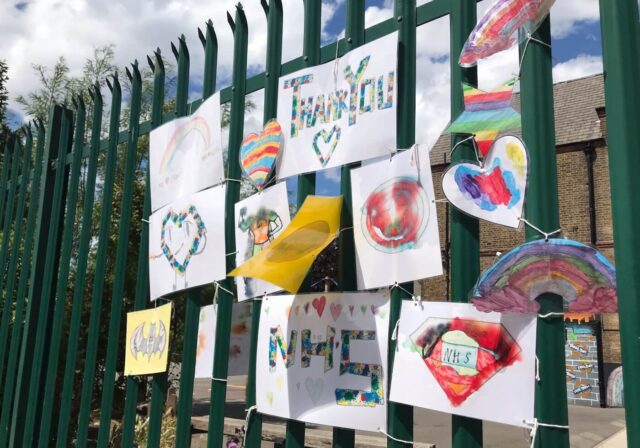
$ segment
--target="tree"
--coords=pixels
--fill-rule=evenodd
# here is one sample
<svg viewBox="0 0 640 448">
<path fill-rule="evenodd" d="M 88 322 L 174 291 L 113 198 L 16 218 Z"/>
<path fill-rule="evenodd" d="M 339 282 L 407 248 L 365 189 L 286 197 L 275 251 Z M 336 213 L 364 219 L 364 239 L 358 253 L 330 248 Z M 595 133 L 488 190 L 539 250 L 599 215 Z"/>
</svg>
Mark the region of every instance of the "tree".
<svg viewBox="0 0 640 448">
<path fill-rule="evenodd" d="M 6 115 L 8 103 L 8 91 L 6 85 L 8 81 L 8 67 L 5 60 L 0 60 L 0 147 L 1 149 L 4 145 L 8 136 L 11 132 L 6 122 Z"/>
</svg>

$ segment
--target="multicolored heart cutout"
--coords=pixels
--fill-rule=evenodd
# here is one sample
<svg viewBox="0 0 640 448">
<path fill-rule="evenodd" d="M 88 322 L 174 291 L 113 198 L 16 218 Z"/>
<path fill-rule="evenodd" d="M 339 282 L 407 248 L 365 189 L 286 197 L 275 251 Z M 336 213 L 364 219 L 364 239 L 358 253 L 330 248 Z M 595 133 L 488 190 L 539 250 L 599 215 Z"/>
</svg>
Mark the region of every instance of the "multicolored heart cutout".
<svg viewBox="0 0 640 448">
<path fill-rule="evenodd" d="M 184 274 L 189 264 L 192 257 L 197 254 L 202 240 L 205 236 L 206 232 L 206 228 L 195 206 L 191 205 L 187 209 L 177 213 L 170 209 L 166 213 L 162 220 L 162 225 L 160 233 L 161 246 L 161 250 L 173 269 L 178 273 Z M 182 228 L 187 218 L 191 218 L 196 228 L 196 232 L 192 234 L 190 241 L 174 241 L 179 235 L 172 235 L 171 241 L 172 245 L 167 239 L 167 229 L 170 224 L 180 230 L 187 230 Z M 184 236 L 188 237 L 189 233 L 184 231 Z M 182 260 L 178 260 L 178 256 L 183 256 Z"/>
<path fill-rule="evenodd" d="M 263 188 L 269 176 L 275 165 L 278 154 L 284 143 L 284 139 L 280 124 L 275 120 L 270 120 L 264 126 L 263 130 L 260 134 L 252 133 L 248 135 L 243 139 L 240 150 L 240 165 L 247 176 L 252 180 L 259 190 Z"/>
<path fill-rule="evenodd" d="M 507 135 L 499 138 L 494 142 L 486 156 L 482 165 L 467 162 L 452 164 L 443 175 L 442 182 L 443 191 L 448 201 L 458 209 L 472 216 L 491 222 L 515 228 L 519 227 L 524 205 L 528 171 L 528 153 L 525 145 L 518 137 Z"/>
<path fill-rule="evenodd" d="M 328 133 L 324 128 L 317 133 L 316 133 L 313 139 L 313 148 L 315 153 L 323 167 L 326 167 L 336 148 L 339 142 L 341 134 L 341 129 L 338 125 L 334 125 Z M 320 138 L 324 144 L 328 146 L 328 150 L 323 153 L 319 146 L 319 142 Z"/>
</svg>

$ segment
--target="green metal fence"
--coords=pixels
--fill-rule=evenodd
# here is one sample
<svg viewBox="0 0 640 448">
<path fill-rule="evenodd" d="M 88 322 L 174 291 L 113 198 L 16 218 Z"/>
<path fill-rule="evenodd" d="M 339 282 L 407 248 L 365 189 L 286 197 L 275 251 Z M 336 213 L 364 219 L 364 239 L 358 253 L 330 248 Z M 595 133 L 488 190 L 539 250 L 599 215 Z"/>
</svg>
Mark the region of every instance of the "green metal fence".
<svg viewBox="0 0 640 448">
<path fill-rule="evenodd" d="M 148 176 L 143 204 L 133 205 L 139 139 L 161 124 L 194 111 L 203 100 L 188 103 L 190 60 L 186 41 L 182 36 L 172 48 L 177 64 L 175 110 L 165 113 L 165 69 L 159 50 L 148 61 L 154 76 L 151 121 L 141 122 L 142 81 L 137 61 L 126 72 L 130 85 L 128 127 L 121 131 L 122 88 L 116 75 L 107 83 L 112 97 L 107 139 L 101 139 L 103 100 L 99 85 L 92 88 L 90 108 L 78 97 L 73 108 L 52 106 L 46 128 L 38 122 L 24 128 L 18 137 L 9 140 L 3 150 L 0 178 L 0 265 L 4 275 L 0 279 L 1 302 L 0 327 L 0 446 L 87 446 L 96 385 L 100 383 L 98 447 L 109 446 L 115 381 L 122 341 L 118 341 L 123 313 L 148 307 L 148 226 L 132 226 L 136 219 L 144 222 L 150 215 Z M 228 180 L 240 180 L 238 153 L 243 136 L 245 96 L 264 88 L 264 122 L 276 116 L 279 77 L 335 58 L 359 46 L 398 30 L 398 148 L 409 148 L 415 143 L 416 91 L 416 28 L 448 15 L 450 20 L 451 73 L 451 109 L 454 116 L 463 106 L 460 82 L 476 82 L 476 69 L 460 69 L 455 58 L 476 21 L 476 0 L 435 0 L 417 7 L 415 0 L 395 0 L 394 18 L 364 29 L 365 0 L 347 0 L 345 38 L 321 48 L 321 0 L 304 0 L 303 56 L 282 64 L 283 7 L 280 0 L 260 0 L 268 21 L 265 72 L 247 78 L 248 25 L 241 5 L 227 18 L 234 35 L 234 61 L 231 85 L 221 91 L 221 102 L 230 104 Z M 636 148 L 634 131 L 640 116 L 640 86 L 638 6 L 636 0 L 600 0 L 613 208 L 628 445 L 640 447 L 640 275 L 640 213 L 634 193 L 640 190 L 640 152 Z M 521 80 L 523 138 L 530 149 L 530 174 L 525 218 L 547 232 L 559 227 L 549 18 L 536 33 L 523 56 Z M 568 423 L 562 317 L 538 319 L 537 353 L 542 380 L 536 384 L 535 416 L 541 422 L 564 426 Z M 203 288 L 195 288 L 172 299 L 185 302 L 184 314 L 174 316 L 184 323 L 183 346 L 172 348 L 181 352 L 181 371 L 177 421 L 176 447 L 189 446 L 197 332 Z M 235 288 L 230 278 L 224 280 L 219 299 L 215 357 L 212 372 L 208 447 L 222 447 L 232 296 L 225 291 Z M 451 214 L 451 300 L 464 300 L 479 275 L 479 221 L 453 210 Z M 166 372 L 150 379 L 127 377 L 121 436 L 121 446 L 132 446 L 139 391 L 151 387 L 147 446 L 159 447 L 167 385 Z M 218 44 L 211 21 L 198 33 L 205 53 L 203 101 L 215 91 Z M 347 230 L 340 235 L 339 288 L 346 291 L 356 290 L 353 235 Z M 454 447 L 482 447 L 482 421 L 453 416 L 451 441 Z M 387 432 L 396 439 L 413 440 L 413 408 L 389 402 Z M 246 403 L 248 408 L 255 404 L 255 353 L 261 301 L 253 301 L 252 345 Z M 239 183 L 231 181 L 227 187 L 226 251 L 235 252 L 233 206 L 239 198 Z M 539 427 L 536 447 L 569 447 L 567 429 Z M 341 193 L 346 197 L 341 227 L 351 228 L 350 165 L 342 168 Z M 304 447 L 305 423 L 287 421 L 286 447 Z M 245 446 L 259 447 L 263 420 L 259 413 L 251 413 Z M 390 329 L 394 327 L 411 284 L 392 291 Z M 298 176 L 298 205 L 315 190 L 315 174 Z M 333 435 L 334 447 L 354 447 L 355 431 L 335 428 Z M 125 309 L 125 274 L 134 269 L 136 280 L 131 309 Z M 543 313 L 563 310 L 560 296 L 546 295 L 539 298 Z M 100 327 L 109 330 L 104 362 L 97 357 Z M 463 142 L 453 161 L 472 156 L 473 148 Z M 116 250 L 109 246 L 109 230 L 118 229 Z M 393 365 L 395 342 L 389 338 L 389 367 Z M 77 345 L 83 327 L 87 332 L 86 348 Z M 99 195 L 95 195 L 99 165 L 103 167 Z M 388 447 L 399 447 L 407 444 L 388 438 Z M 100 315 L 105 301 L 110 304 L 110 315 Z M 119 168 L 122 172 L 117 195 L 114 189 Z M 227 270 L 234 268 L 233 257 L 227 257 Z M 94 223 L 94 210 L 99 210 L 99 222 Z M 74 383 L 83 385 L 74 396 Z M 82 311 L 89 308 L 88 322 Z M 527 233 L 528 240 L 540 235 Z"/>
</svg>

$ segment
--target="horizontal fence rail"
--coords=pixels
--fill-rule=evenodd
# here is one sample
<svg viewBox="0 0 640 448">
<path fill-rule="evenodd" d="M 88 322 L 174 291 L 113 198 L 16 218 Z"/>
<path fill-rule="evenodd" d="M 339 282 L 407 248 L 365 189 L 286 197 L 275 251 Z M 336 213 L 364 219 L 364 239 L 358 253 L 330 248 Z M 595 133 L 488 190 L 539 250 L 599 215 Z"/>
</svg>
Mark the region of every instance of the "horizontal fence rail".
<svg viewBox="0 0 640 448">
<path fill-rule="evenodd" d="M 115 386 L 121 375 L 123 321 L 126 312 L 149 308 L 148 221 L 151 212 L 148 166 L 148 135 L 161 124 L 192 113 L 216 90 L 219 43 L 211 20 L 197 33 L 205 55 L 202 98 L 189 103 L 190 53 L 184 35 L 171 48 L 176 63 L 175 98 L 167 102 L 165 64 L 159 49 L 147 61 L 153 75 L 150 121 L 142 121 L 143 81 L 137 60 L 126 71 L 127 93 L 125 102 L 118 73 L 106 79 L 110 94 L 107 138 L 101 138 L 104 107 L 100 83 L 91 88 L 88 98 L 74 97 L 73 108 L 53 104 L 46 125 L 38 122 L 19 130 L 3 147 L 0 175 L 0 307 L 0 446 L 88 446 L 93 439 L 100 448 L 116 443 L 133 447 L 138 428 L 137 409 L 142 397 L 151 396 L 145 424 L 147 447 L 159 447 L 169 419 L 164 406 L 170 391 L 167 372 L 148 377 L 127 377 L 122 390 Z M 451 82 L 451 115 L 463 110 L 462 82 L 477 84 L 477 69 L 459 67 L 457 57 L 477 20 L 475 0 L 435 0 L 416 7 L 416 0 L 395 0 L 393 17 L 365 29 L 365 0 L 347 0 L 344 38 L 321 47 L 321 0 L 304 0 L 303 55 L 282 64 L 283 6 L 280 0 L 260 0 L 267 24 L 265 72 L 247 78 L 247 49 L 250 30 L 241 4 L 226 18 L 233 34 L 233 72 L 228 86 L 220 90 L 221 103 L 230 108 L 226 197 L 226 252 L 235 253 L 234 206 L 240 197 L 241 170 L 238 161 L 244 130 L 246 96 L 264 89 L 263 123 L 277 116 L 279 77 L 335 59 L 353 49 L 398 31 L 397 148 L 406 149 L 416 143 L 416 28 L 448 16 L 450 27 Z M 606 103 L 609 118 L 611 186 L 618 276 L 628 446 L 640 446 L 639 366 L 640 360 L 640 242 L 640 215 L 633 192 L 640 190 L 640 177 L 630 170 L 640 164 L 634 133 L 640 110 L 624 88 L 635 89 L 640 75 L 638 7 L 636 0 L 601 0 Z M 549 233 L 559 227 L 551 55 L 550 23 L 548 18 L 521 52 L 522 134 L 530 152 L 526 218 Z M 190 446 L 196 349 L 200 306 L 204 304 L 208 287 L 197 287 L 170 297 L 176 306 L 174 318 L 182 345 L 170 349 L 180 353 L 180 374 L 174 446 Z M 543 424 L 568 425 L 562 317 L 538 319 L 537 354 L 543 381 L 536 383 L 535 416 Z M 216 346 L 212 371 L 207 446 L 223 447 L 225 408 L 234 282 L 230 277 L 222 281 L 218 297 Z M 480 272 L 479 221 L 453 209 L 450 213 L 451 301 L 465 301 Z M 351 171 L 358 163 L 342 167 L 340 189 L 345 198 L 339 239 L 338 284 L 342 291 L 357 291 L 351 198 Z M 414 440 L 413 407 L 388 402 L 387 446 L 404 447 Z M 453 415 L 451 440 L 454 447 L 483 447 L 482 421 Z M 254 300 L 246 407 L 252 410 L 256 403 L 256 349 L 261 300 Z M 405 284 L 391 292 L 388 378 L 393 365 L 396 341 L 390 336 L 399 318 L 402 301 L 410 298 L 413 284 Z M 539 447 L 569 447 L 569 429 L 540 426 L 534 444 Z M 260 447 L 263 415 L 249 411 L 244 445 Z M 305 423 L 291 420 L 286 422 L 286 447 L 305 447 Z M 298 176 L 297 206 L 316 189 L 314 173 Z M 333 428 L 333 447 L 355 447 L 355 430 Z M 453 162 L 474 157 L 473 145 L 456 136 L 451 144 L 462 147 L 452 155 Z M 539 298 L 542 313 L 562 311 L 562 297 L 548 294 Z M 235 267 L 235 257 L 227 257 L 227 273 Z M 540 235 L 527 231 L 528 241 Z M 301 290 L 311 290 L 308 278 Z M 128 128 L 120 129 L 124 114 Z"/>
</svg>

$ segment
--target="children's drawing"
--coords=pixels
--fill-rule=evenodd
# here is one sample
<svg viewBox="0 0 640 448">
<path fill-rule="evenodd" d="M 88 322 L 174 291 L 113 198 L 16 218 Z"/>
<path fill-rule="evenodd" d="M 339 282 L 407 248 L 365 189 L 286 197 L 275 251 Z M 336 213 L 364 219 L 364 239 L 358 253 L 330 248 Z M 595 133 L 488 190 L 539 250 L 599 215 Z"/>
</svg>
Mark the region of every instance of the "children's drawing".
<svg viewBox="0 0 640 448">
<path fill-rule="evenodd" d="M 224 278 L 226 269 L 225 260 L 224 243 L 211 244 L 210 241 L 224 241 L 224 208 L 225 186 L 220 186 L 194 194 L 186 198 L 177 200 L 152 214 L 149 220 L 149 242 L 150 254 L 149 259 L 151 299 L 188 288 L 212 282 Z"/>
<path fill-rule="evenodd" d="M 248 371 L 251 327 L 251 302 L 234 303 L 232 309 L 231 329 L 229 345 L 228 376 L 240 375 L 246 375 Z M 198 339 L 196 353 L 195 378 L 211 378 L 215 348 L 215 339 L 217 319 L 217 305 L 209 305 L 201 308 L 198 330 Z"/>
<path fill-rule="evenodd" d="M 370 194 L 365 202 L 361 215 L 363 222 L 364 235 L 368 243 L 379 251 L 390 253 L 400 252 L 415 247 L 422 236 L 427 227 L 430 209 L 427 194 L 416 177 L 405 176 L 393 178 L 381 184 Z"/>
<path fill-rule="evenodd" d="M 618 312 L 615 268 L 601 253 L 594 248 L 578 242 L 566 239 L 535 240 L 519 246 L 504 255 L 480 277 L 474 289 L 472 302 L 478 310 L 485 311 L 528 313 L 537 313 L 540 305 L 535 299 L 543 293 L 554 293 L 563 297 L 566 310 L 570 312 L 589 313 Z"/>
<path fill-rule="evenodd" d="M 125 357 L 125 375 L 139 375 L 156 373 L 165 371 L 167 367 L 169 344 L 172 303 L 167 304 L 156 308 L 140 311 L 127 313 Z"/>
<path fill-rule="evenodd" d="M 220 124 L 221 120 L 219 95 L 217 93 L 208 99 L 190 116 L 173 120 L 152 131 L 150 135 L 150 150 L 149 163 L 152 209 L 155 210 L 175 200 L 212 186 L 223 181 L 224 177 Z"/>
<path fill-rule="evenodd" d="M 493 91 L 485 92 L 463 82 L 464 106 L 464 111 L 457 116 L 445 130 L 445 132 L 456 133 L 473 134 L 478 148 L 482 156 L 486 156 L 499 133 L 519 128 L 521 124 L 521 115 L 512 108 L 512 95 L 515 82 L 515 78 L 503 84 Z"/>
<path fill-rule="evenodd" d="M 243 139 L 240 150 L 240 164 L 244 172 L 254 183 L 259 190 L 262 190 L 267 180 L 275 165 L 278 154 L 283 145 L 284 139 L 280 125 L 277 120 L 270 120 L 265 125 L 261 134 L 252 133 L 248 135 Z"/>
<path fill-rule="evenodd" d="M 389 299 L 388 293 L 326 293 L 319 295 L 273 296 L 263 299 L 258 336 L 256 388 L 258 412 L 311 423 L 374 431 L 384 426 L 386 421 L 387 347 Z M 364 305 L 363 313 L 349 313 L 357 305 Z"/>
<path fill-rule="evenodd" d="M 468 67 L 475 66 L 478 61 L 511 47 L 519 41 L 523 40 L 533 33 L 547 16 L 555 0 L 497 0 L 495 4 L 483 15 L 471 33 L 460 55 L 459 62 L 462 67 Z"/>
<path fill-rule="evenodd" d="M 254 277 L 269 282 L 291 292 L 296 292 L 302 283 L 315 258 L 337 235 L 342 204 L 342 196 L 334 197 L 308 196 L 289 225 L 265 248 L 232 271 L 227 275 L 232 276 Z M 237 238 L 240 232 L 236 232 Z"/>
<path fill-rule="evenodd" d="M 469 304 L 460 304 L 431 302 L 418 304 L 409 302 L 402 305 L 398 336 L 398 350 L 395 358 L 390 400 L 445 412 L 525 427 L 524 421 L 533 418 L 535 343 L 536 318 L 532 316 L 518 315 L 483 314 L 477 311 Z M 500 396 L 500 406 L 495 405 L 495 396 Z M 504 391 L 517 391 L 517 394 L 509 394 Z"/>
<path fill-rule="evenodd" d="M 284 134 L 285 145 L 277 164 L 277 175 L 279 179 L 385 155 L 396 143 L 396 97 L 397 33 L 392 33 L 353 50 L 335 61 L 301 70 L 292 74 L 281 77 L 279 83 L 277 120 L 281 124 Z"/>
<path fill-rule="evenodd" d="M 235 204 L 235 215 L 236 229 L 235 234 L 237 254 L 235 263 L 239 266 L 247 260 L 265 250 L 290 222 L 286 183 L 279 183 Z M 238 299 L 243 300 L 279 291 L 280 287 L 256 278 L 246 277 L 238 277 L 236 282 L 238 286 Z"/>
<path fill-rule="evenodd" d="M 442 180 L 443 191 L 448 201 L 458 209 L 472 216 L 491 222 L 515 228 L 519 227 L 525 201 L 525 195 L 527 183 L 528 163 L 527 149 L 522 141 L 514 136 L 502 136 L 494 142 L 481 165 L 474 163 L 462 163 L 452 164 L 443 175 Z"/>
<path fill-rule="evenodd" d="M 429 153 L 426 147 L 417 147 L 401 152 L 391 158 L 385 158 L 377 162 L 368 163 L 352 171 L 352 203 L 354 214 L 354 233 L 357 259 L 358 289 L 369 289 L 443 274 L 441 257 Z"/>
</svg>

